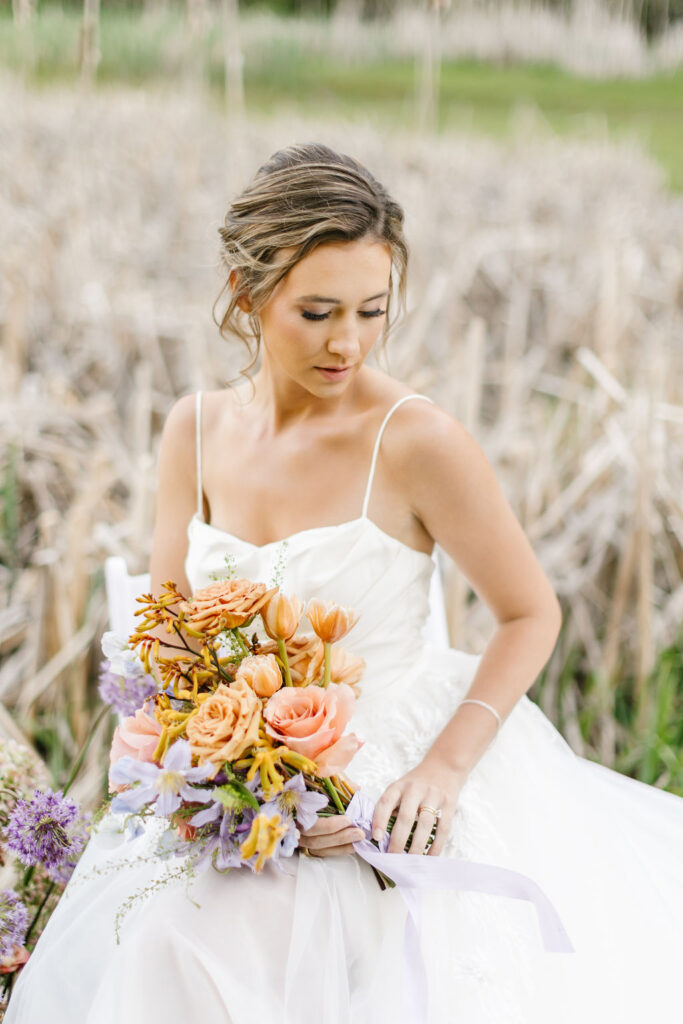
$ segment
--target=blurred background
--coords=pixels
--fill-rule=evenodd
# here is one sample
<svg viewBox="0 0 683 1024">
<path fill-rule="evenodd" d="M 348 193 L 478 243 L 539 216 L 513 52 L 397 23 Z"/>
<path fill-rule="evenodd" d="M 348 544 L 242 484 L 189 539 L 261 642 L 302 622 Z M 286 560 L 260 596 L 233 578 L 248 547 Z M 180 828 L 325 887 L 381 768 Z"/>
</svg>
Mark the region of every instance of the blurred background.
<svg viewBox="0 0 683 1024">
<path fill-rule="evenodd" d="M 108 624 L 102 565 L 109 554 L 124 556 L 131 573 L 147 572 L 154 509 L 156 458 L 161 425 L 177 395 L 234 381 L 250 359 L 242 345 L 221 340 L 210 311 L 222 287 L 217 230 L 233 195 L 275 149 L 296 141 L 322 141 L 362 159 L 404 206 L 411 254 L 407 315 L 389 342 L 382 368 L 429 395 L 463 422 L 485 450 L 563 605 L 564 625 L 555 652 L 529 693 L 578 754 L 683 796 L 683 0 L 565 0 L 517 3 L 325 0 L 261 3 L 216 0 L 56 3 L 15 0 L 0 5 L 0 733 L 28 744 L 45 761 L 55 785 L 61 784 L 101 709 L 97 686 L 101 634 Z M 443 562 L 452 645 L 481 652 L 495 624 L 453 565 Z M 106 791 L 107 751 L 113 720 L 99 722 L 72 793 L 93 807 Z"/>
</svg>

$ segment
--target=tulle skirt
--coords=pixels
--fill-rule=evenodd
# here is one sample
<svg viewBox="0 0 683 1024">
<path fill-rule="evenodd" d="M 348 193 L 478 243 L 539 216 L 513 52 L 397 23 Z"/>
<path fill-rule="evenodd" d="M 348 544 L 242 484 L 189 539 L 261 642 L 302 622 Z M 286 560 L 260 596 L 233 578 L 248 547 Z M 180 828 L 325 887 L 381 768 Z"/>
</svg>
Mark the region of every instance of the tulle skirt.
<svg viewBox="0 0 683 1024">
<path fill-rule="evenodd" d="M 680 967 L 683 950 L 683 800 L 577 756 L 534 703 L 523 696 L 465 782 L 443 857 L 468 859 L 512 869 L 531 877 L 555 906 L 575 950 L 570 953 L 545 952 L 534 907 L 523 900 L 466 891 L 422 891 L 419 945 L 427 978 L 421 1015 L 425 1024 L 642 1024 L 643 1020 L 671 1020 L 680 1010 Z M 416 1019 L 406 996 L 407 975 L 416 968 L 403 947 L 407 908 L 399 888 L 381 890 L 370 866 L 354 854 L 317 859 L 294 855 L 256 874 L 245 868 L 221 874 L 210 868 L 195 879 L 163 880 L 179 863 L 154 856 L 159 827 L 154 822 L 139 837 L 111 848 L 105 827 L 91 839 L 73 877 L 16 984 L 4 1024 L 186 1024 L 197 1019 L 212 1024 L 250 1024 L 262 1018 L 290 1024 L 389 1024 Z M 350 727 L 366 740 L 347 773 L 371 799 L 418 763 L 469 688 L 480 657 L 428 646 L 421 656 L 418 700 L 413 672 L 376 697 L 363 693 Z"/>
</svg>

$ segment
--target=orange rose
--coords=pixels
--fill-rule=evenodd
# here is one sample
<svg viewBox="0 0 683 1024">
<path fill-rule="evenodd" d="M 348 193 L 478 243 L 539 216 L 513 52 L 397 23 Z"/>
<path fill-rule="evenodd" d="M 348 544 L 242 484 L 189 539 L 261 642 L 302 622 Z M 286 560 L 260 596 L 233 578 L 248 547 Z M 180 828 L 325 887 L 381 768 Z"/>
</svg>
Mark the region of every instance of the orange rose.
<svg viewBox="0 0 683 1024">
<path fill-rule="evenodd" d="M 110 750 L 110 767 L 124 755 L 129 755 L 137 760 L 151 763 L 162 730 L 160 724 L 144 710 L 146 705 L 136 711 L 134 716 L 127 717 L 116 727 Z M 114 785 L 109 781 L 109 792 L 119 792 L 126 788 L 124 785 Z"/>
<path fill-rule="evenodd" d="M 244 578 L 215 582 L 195 592 L 190 602 L 182 602 L 178 607 L 186 613 L 186 620 L 190 626 L 207 634 L 215 635 L 225 629 L 244 625 L 264 606 L 277 591 L 277 587 L 268 590 L 265 584 L 253 582 Z"/>
<path fill-rule="evenodd" d="M 340 684 L 326 690 L 318 686 L 296 687 L 285 687 L 278 691 L 268 700 L 263 712 L 267 733 L 293 750 L 315 761 L 320 776 L 329 776 L 345 769 L 352 757 L 363 744 L 354 734 L 342 735 L 355 707 L 355 696 L 347 684 Z"/>
<path fill-rule="evenodd" d="M 273 639 L 289 640 L 297 630 L 303 611 L 304 605 L 296 596 L 288 597 L 281 593 L 277 593 L 272 596 L 261 613 L 265 631 Z"/>
<path fill-rule="evenodd" d="M 217 767 L 226 761 L 231 761 L 240 757 L 244 751 L 258 739 L 261 710 L 261 702 L 245 680 L 232 682 L 229 687 L 221 683 L 214 693 L 200 704 L 197 712 L 187 722 L 186 733 L 192 752 L 201 763 L 208 761 L 213 762 Z"/>
<path fill-rule="evenodd" d="M 332 602 L 325 602 L 314 598 L 309 601 L 306 609 L 306 613 L 316 634 L 325 642 L 335 643 L 349 632 L 361 616 L 355 613 L 351 608 L 336 605 Z"/>
<path fill-rule="evenodd" d="M 244 658 L 240 664 L 235 679 L 239 680 L 243 679 L 259 697 L 269 697 L 281 687 L 283 683 L 280 668 L 275 656 L 271 654 L 250 656 Z"/>
</svg>

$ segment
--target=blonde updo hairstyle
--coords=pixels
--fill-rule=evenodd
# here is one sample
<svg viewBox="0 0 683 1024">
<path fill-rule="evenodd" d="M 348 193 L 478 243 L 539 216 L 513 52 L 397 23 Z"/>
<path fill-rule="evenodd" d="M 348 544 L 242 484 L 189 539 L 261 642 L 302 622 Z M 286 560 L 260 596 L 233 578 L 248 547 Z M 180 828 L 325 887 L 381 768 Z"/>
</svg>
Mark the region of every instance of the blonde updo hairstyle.
<svg viewBox="0 0 683 1024">
<path fill-rule="evenodd" d="M 408 249 L 403 233 L 404 210 L 365 167 L 353 157 L 337 152 L 322 144 L 310 143 L 293 145 L 277 151 L 258 170 L 252 181 L 231 204 L 219 233 L 222 241 L 221 260 L 229 276 L 214 305 L 214 318 L 222 337 L 237 336 L 246 346 L 253 359 L 240 373 L 245 377 L 258 359 L 261 337 L 258 313 L 268 301 L 276 286 L 297 263 L 319 245 L 330 242 L 355 241 L 363 238 L 386 243 L 391 251 L 392 267 L 386 317 L 382 333 L 382 347 L 405 306 Z M 216 306 L 224 294 L 231 296 L 220 321 L 216 317 Z M 247 296 L 252 310 L 247 314 L 237 305 L 242 296 Z M 390 318 L 390 306 L 395 288 L 397 296 L 396 314 Z M 291 247 L 295 251 L 283 258 L 280 250 Z M 237 285 L 231 290 L 230 277 L 234 270 Z"/>
</svg>

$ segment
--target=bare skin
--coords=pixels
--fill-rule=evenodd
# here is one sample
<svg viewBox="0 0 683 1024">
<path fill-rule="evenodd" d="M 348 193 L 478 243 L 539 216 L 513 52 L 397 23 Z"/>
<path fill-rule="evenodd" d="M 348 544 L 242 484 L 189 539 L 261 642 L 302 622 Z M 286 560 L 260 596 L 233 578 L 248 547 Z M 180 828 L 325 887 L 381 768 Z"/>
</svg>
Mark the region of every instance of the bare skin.
<svg viewBox="0 0 683 1024">
<path fill-rule="evenodd" d="M 262 365 L 250 385 L 205 393 L 202 412 L 204 515 L 207 522 L 257 546 L 316 526 L 346 522 L 359 516 L 375 438 L 386 411 L 411 388 L 364 363 L 381 333 L 390 274 L 390 254 L 383 242 L 365 240 L 319 246 L 293 268 L 258 314 L 262 331 Z M 504 718 L 530 686 L 552 652 L 562 620 L 557 599 L 480 446 L 456 419 L 432 403 L 413 401 L 399 406 L 386 427 L 378 459 L 368 514 L 382 530 L 417 550 L 431 553 L 435 541 L 450 555 L 497 620 L 497 630 L 486 649 L 468 695 L 491 703 Z M 439 855 L 449 832 L 462 784 L 495 735 L 496 722 L 488 710 L 472 704 L 459 707 L 420 763 L 386 789 L 375 808 L 373 833 L 383 834 L 390 815 L 398 813 L 388 851 L 402 851 L 416 816 L 419 822 L 409 852 L 422 855 L 434 820 L 428 811 L 417 813 L 422 803 L 443 809 L 430 855 Z M 191 593 L 183 565 L 187 552 L 187 525 L 195 510 L 194 395 L 177 400 L 164 425 L 159 461 L 157 508 L 150 564 L 152 591 L 157 594 L 163 581 L 173 578 L 183 593 Z M 353 853 L 352 843 L 362 835 L 342 814 L 319 819 L 299 841 L 318 857 Z M 352 366 L 345 380 L 326 380 L 315 367 Z M 337 302 L 302 300 L 314 294 Z M 241 297 L 239 306 L 249 312 L 249 298 Z"/>
</svg>

